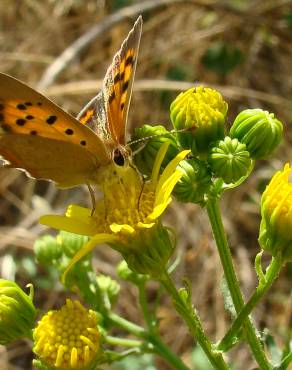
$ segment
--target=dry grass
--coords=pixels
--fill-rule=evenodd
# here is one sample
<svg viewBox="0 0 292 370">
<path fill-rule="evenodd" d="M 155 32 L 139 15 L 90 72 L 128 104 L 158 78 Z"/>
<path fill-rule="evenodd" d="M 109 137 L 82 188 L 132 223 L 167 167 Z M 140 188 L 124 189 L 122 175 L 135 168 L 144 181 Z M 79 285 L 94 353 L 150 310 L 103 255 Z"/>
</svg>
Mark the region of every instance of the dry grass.
<svg viewBox="0 0 292 370">
<path fill-rule="evenodd" d="M 258 107 L 272 111 L 285 125 L 285 140 L 272 160 L 260 162 L 247 183 L 224 197 L 223 204 L 225 223 L 233 249 L 234 258 L 243 289 L 248 297 L 257 284 L 252 262 L 258 250 L 257 242 L 260 193 L 273 172 L 291 159 L 292 118 L 292 44 L 291 31 L 285 20 L 285 15 L 292 10 L 291 0 L 262 1 L 223 1 L 165 1 L 166 5 L 142 13 L 144 20 L 143 33 L 137 70 L 136 85 L 130 111 L 130 128 L 146 123 L 163 123 L 169 127 L 168 106 L 179 90 L 185 89 L 186 82 L 197 82 L 218 87 L 229 104 L 229 122 L 233 120 L 236 114 L 245 107 Z M 20 79 L 34 87 L 40 86 L 47 68 L 77 39 L 98 23 L 107 25 L 120 1 L 82 0 L 14 0 L 0 0 L 0 70 Z M 34 279 L 38 281 L 36 304 L 44 310 L 62 304 L 65 294 L 58 285 L 54 290 L 44 284 L 47 272 L 35 270 L 31 260 L 34 239 L 48 230 L 38 224 L 38 216 L 50 212 L 62 212 L 69 203 L 90 204 L 87 190 L 82 188 L 60 191 L 49 183 L 31 180 L 18 171 L 1 169 L 0 192 L 0 270 L 3 278 L 16 280 L 22 286 Z M 194 302 L 201 316 L 206 330 L 217 341 L 228 328 L 229 318 L 224 310 L 220 289 L 222 273 L 205 212 L 195 205 L 181 205 L 174 203 L 166 218 L 171 226 L 176 228 L 178 235 L 178 250 L 182 260 L 176 272 L 177 283 L 184 275 L 194 282 L 193 291 Z M 137 17 L 133 15 L 119 20 L 83 49 L 43 91 L 65 109 L 75 115 L 97 90 L 113 55 Z M 253 314 L 259 329 L 269 327 L 279 345 L 283 345 L 291 327 L 291 269 L 286 268 L 272 289 Z M 194 344 L 166 298 L 159 310 L 163 335 L 168 344 L 187 361 Z M 244 56 L 243 61 L 230 73 L 222 77 L 207 69 L 202 62 L 202 55 L 217 40 L 239 48 Z M 0 369 L 31 369 L 31 352 L 28 344 L 18 343 L 5 349 L 0 347 Z M 137 305 L 135 289 L 125 284 L 116 310 L 137 322 L 142 322 Z M 108 248 L 96 250 L 95 267 L 100 272 L 115 276 L 115 266 L 120 257 Z M 255 366 L 246 346 L 240 346 L 231 351 L 237 370 L 251 369 Z M 156 285 L 149 287 L 149 297 L 155 297 Z M 157 369 L 168 369 L 162 361 L 157 361 Z M 145 2 L 136 0 L 137 14 Z M 128 4 L 135 1 L 123 1 Z M 36 275 L 44 277 L 36 279 Z"/>
</svg>

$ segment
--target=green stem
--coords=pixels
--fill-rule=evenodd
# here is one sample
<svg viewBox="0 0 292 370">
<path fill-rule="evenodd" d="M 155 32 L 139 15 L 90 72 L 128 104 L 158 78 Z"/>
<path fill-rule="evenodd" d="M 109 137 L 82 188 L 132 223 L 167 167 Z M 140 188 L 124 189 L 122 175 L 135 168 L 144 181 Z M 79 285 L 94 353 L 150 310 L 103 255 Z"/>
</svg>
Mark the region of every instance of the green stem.
<svg viewBox="0 0 292 370">
<path fill-rule="evenodd" d="M 207 210 L 212 229 L 223 268 L 225 276 L 235 309 L 238 315 L 244 306 L 244 301 L 236 274 L 234 268 L 231 254 L 221 217 L 221 215 L 217 199 L 212 198 L 208 200 L 207 206 Z M 256 360 L 261 370 L 270 370 L 271 366 L 266 356 L 256 330 L 249 317 L 247 317 L 243 324 L 243 328 L 248 342 L 254 357 Z"/>
<path fill-rule="evenodd" d="M 170 348 L 163 343 L 159 337 L 155 336 L 151 337 L 150 341 L 154 348 L 154 351 L 158 354 L 163 358 L 164 358 L 166 362 L 170 364 L 175 370 L 190 370 L 190 368 L 185 365 L 180 358 L 175 355 L 170 349 Z"/>
<path fill-rule="evenodd" d="M 281 269 L 282 265 L 282 261 L 281 257 L 277 257 L 272 259 L 270 266 L 268 268 L 266 273 L 264 277 L 260 282 L 256 290 L 242 309 L 233 323 L 231 327 L 219 344 L 218 343 L 217 349 L 225 351 L 225 348 L 229 348 L 230 344 L 232 343 L 232 339 L 236 336 L 243 323 L 256 305 L 271 286 L 278 275 Z"/>
<path fill-rule="evenodd" d="M 142 345 L 142 343 L 141 341 L 124 338 L 115 337 L 109 336 L 107 335 L 105 338 L 106 343 L 116 346 L 129 347 L 138 347 Z"/>
<path fill-rule="evenodd" d="M 153 320 L 153 318 L 149 310 L 147 301 L 146 296 L 145 286 L 145 282 L 142 283 L 138 285 L 139 295 L 139 302 L 142 309 L 145 321 L 147 325 L 149 331 L 152 331 L 155 324 L 155 320 Z"/>
<path fill-rule="evenodd" d="M 112 312 L 108 312 L 108 316 L 107 317 L 111 323 L 123 329 L 136 336 L 136 337 L 143 338 L 143 339 L 147 338 L 147 333 L 145 329 L 127 320 Z"/>
<path fill-rule="evenodd" d="M 216 370 L 227 370 L 228 368 L 227 364 L 223 361 L 222 353 L 218 351 L 214 351 L 212 344 L 209 339 L 204 332 L 202 326 L 195 310 L 186 303 L 177 290 L 166 270 L 162 275 L 160 279 L 165 288 L 172 298 L 175 307 L 177 311 L 187 324 L 193 337 L 197 340 L 200 345 L 207 356 L 210 362 Z"/>
<path fill-rule="evenodd" d="M 153 345 L 153 352 L 159 355 L 170 365 L 175 369 L 180 370 L 190 370 L 181 360 L 181 359 L 174 354 L 161 340 L 158 335 L 153 335 L 145 330 L 141 327 L 117 315 L 110 311 L 108 317 L 112 324 L 114 324 L 123 329 L 142 339 L 147 343 Z"/>
</svg>

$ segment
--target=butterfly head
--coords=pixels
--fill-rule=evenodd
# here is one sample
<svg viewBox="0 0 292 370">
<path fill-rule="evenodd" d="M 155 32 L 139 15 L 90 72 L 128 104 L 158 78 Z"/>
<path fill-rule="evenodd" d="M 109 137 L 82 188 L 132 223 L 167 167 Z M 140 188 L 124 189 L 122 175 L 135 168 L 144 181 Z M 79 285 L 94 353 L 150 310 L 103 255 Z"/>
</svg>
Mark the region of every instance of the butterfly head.
<svg viewBox="0 0 292 370">
<path fill-rule="evenodd" d="M 119 145 L 118 147 L 114 149 L 113 154 L 113 160 L 116 165 L 122 167 L 128 164 L 130 160 L 131 156 L 131 151 L 129 147 L 124 147 L 126 146 Z"/>
</svg>

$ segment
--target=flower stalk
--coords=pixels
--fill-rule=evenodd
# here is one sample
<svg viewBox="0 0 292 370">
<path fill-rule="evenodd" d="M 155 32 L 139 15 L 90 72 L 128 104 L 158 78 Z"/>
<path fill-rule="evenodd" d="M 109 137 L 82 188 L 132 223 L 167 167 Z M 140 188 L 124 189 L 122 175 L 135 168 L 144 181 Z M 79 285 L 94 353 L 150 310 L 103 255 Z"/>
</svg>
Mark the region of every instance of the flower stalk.
<svg viewBox="0 0 292 370">
<path fill-rule="evenodd" d="M 228 367 L 223 358 L 222 352 L 214 350 L 212 343 L 206 335 L 203 329 L 199 318 L 196 312 L 191 306 L 191 309 L 182 297 L 177 290 L 167 271 L 165 271 L 162 278 L 160 280 L 166 290 L 170 295 L 173 301 L 175 309 L 187 324 L 192 335 L 197 341 L 207 356 L 214 369 L 219 370 L 227 370 Z"/>
<path fill-rule="evenodd" d="M 273 258 L 269 266 L 265 275 L 260 279 L 259 284 L 256 290 L 249 299 L 240 312 L 234 321 L 232 325 L 228 331 L 218 345 L 216 349 L 224 351 L 232 344 L 232 339 L 236 336 L 239 330 L 242 326 L 244 321 L 248 318 L 248 316 L 256 306 L 265 294 L 270 288 L 277 277 L 282 267 L 282 261 L 281 256 L 277 258 Z"/>
<path fill-rule="evenodd" d="M 207 203 L 207 210 L 213 233 L 223 268 L 225 277 L 237 315 L 244 308 L 244 300 L 241 292 L 240 287 L 234 268 L 230 249 L 222 222 L 220 210 L 218 202 L 216 198 L 210 198 Z M 246 317 L 246 320 L 242 323 L 245 335 L 254 357 L 259 365 L 261 370 L 270 370 L 271 366 L 266 356 L 255 327 L 249 317 Z"/>
</svg>

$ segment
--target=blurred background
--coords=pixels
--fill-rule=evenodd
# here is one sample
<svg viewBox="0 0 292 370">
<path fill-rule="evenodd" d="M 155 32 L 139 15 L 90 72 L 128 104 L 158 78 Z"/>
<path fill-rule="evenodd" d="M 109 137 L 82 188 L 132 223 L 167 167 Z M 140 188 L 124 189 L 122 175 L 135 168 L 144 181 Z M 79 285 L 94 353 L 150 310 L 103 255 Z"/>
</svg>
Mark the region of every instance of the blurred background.
<svg viewBox="0 0 292 370">
<path fill-rule="evenodd" d="M 201 84 L 218 89 L 229 104 L 228 125 L 231 125 L 238 112 L 246 108 L 261 108 L 272 112 L 284 123 L 284 140 L 274 156 L 267 161 L 259 161 L 252 175 L 241 187 L 225 195 L 222 204 L 225 226 L 228 233 L 234 259 L 243 291 L 247 298 L 256 286 L 256 276 L 253 268 L 254 258 L 259 250 L 257 241 L 260 218 L 259 213 L 260 196 L 268 180 L 286 162 L 291 160 L 292 122 L 292 1 L 206 0 L 189 1 L 161 0 L 154 1 L 104 0 L 0 0 L 0 71 L 11 75 L 39 90 L 75 116 L 87 101 L 98 91 L 107 68 L 138 15 L 142 14 L 144 22 L 134 90 L 129 117 L 130 132 L 137 126 L 144 124 L 162 124 L 170 129 L 169 105 L 179 92 L 195 84 Z M 37 223 L 39 216 L 46 213 L 63 213 L 69 203 L 91 205 L 87 188 L 80 187 L 69 190 L 58 190 L 49 182 L 29 180 L 22 172 L 0 168 L 0 270 L 2 278 L 15 280 L 24 288 L 27 283 L 33 282 L 36 292 L 35 304 L 43 311 L 61 306 L 69 293 L 63 291 L 55 271 L 50 268 L 42 268 L 34 262 L 33 245 L 38 236 L 50 231 Z M 217 342 L 229 328 L 230 318 L 225 310 L 220 288 L 222 272 L 205 211 L 194 205 L 181 205 L 174 201 L 165 218 L 167 223 L 178 231 L 177 253 L 181 260 L 175 274 L 176 284 L 181 285 L 181 278 L 187 276 L 193 283 L 193 299 L 208 334 Z M 255 322 L 260 330 L 268 329 L 279 346 L 284 346 L 291 334 L 292 320 L 291 265 L 284 268 L 279 278 L 254 313 Z M 167 344 L 194 369 L 207 370 L 211 367 L 205 364 L 199 351 L 194 348 L 192 339 L 171 306 L 166 296 L 162 296 L 162 304 L 159 310 L 161 332 Z M 6 348 L 0 346 L 0 369 L 31 369 L 32 352 L 29 343 L 18 342 Z M 143 323 L 138 307 L 135 289 L 124 282 L 116 310 L 137 323 Z M 119 255 L 107 247 L 96 249 L 94 264 L 98 272 L 116 277 L 115 268 L 120 259 Z M 108 368 L 138 370 L 169 369 L 163 361 L 146 356 L 143 361 L 134 358 Z M 236 370 L 254 369 L 255 365 L 245 345 L 238 345 L 231 351 L 230 358 Z M 150 302 L 157 296 L 157 284 L 150 284 L 148 293 Z"/>
</svg>

